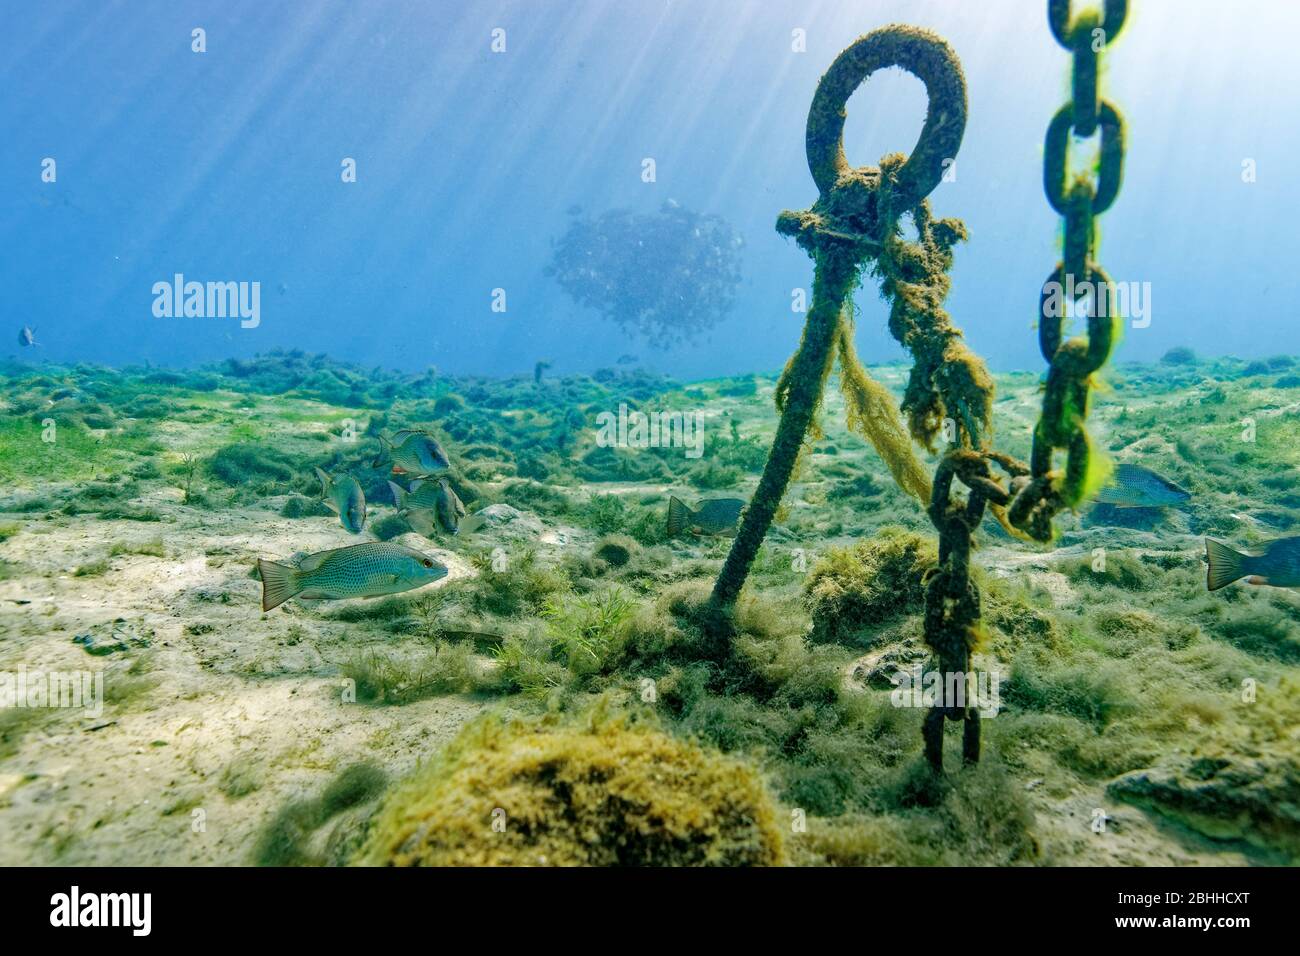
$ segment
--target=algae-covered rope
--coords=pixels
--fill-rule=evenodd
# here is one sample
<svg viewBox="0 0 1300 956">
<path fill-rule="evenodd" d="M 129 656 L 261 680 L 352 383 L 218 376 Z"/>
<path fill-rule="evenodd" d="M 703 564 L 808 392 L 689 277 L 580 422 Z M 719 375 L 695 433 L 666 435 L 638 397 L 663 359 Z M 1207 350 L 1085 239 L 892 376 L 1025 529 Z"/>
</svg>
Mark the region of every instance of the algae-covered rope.
<svg viewBox="0 0 1300 956">
<path fill-rule="evenodd" d="M 777 387 L 781 416 L 767 463 L 713 591 L 713 603 L 724 608 L 734 604 L 784 494 L 819 405 L 835 348 L 844 327 L 845 308 L 863 266 L 877 258 L 896 225 L 899 212 L 916 206 L 942 180 L 945 161 L 955 157 L 966 124 L 965 84 L 952 49 L 934 33 L 896 24 L 863 36 L 839 55 L 819 83 L 808 116 L 805 151 L 820 196 L 811 209 L 799 212 L 785 211 L 778 218 L 777 231 L 794 237 L 815 263 L 813 298 L 799 348 Z M 877 70 L 898 65 L 923 80 L 930 102 L 922 132 L 909 159 L 898 158 L 889 168 L 890 190 L 881 196 L 882 168 L 849 166 L 842 145 L 848 97 Z"/>
<path fill-rule="evenodd" d="M 1114 285 L 1095 259 L 1096 236 L 1095 217 L 1110 207 L 1121 188 L 1125 125 L 1117 108 L 1098 94 L 1099 56 L 1121 31 L 1127 12 L 1127 0 L 1104 0 L 1104 11 L 1086 10 L 1071 18 L 1069 0 L 1048 0 L 1048 19 L 1053 35 L 1073 56 L 1071 100 L 1054 115 L 1046 133 L 1044 153 L 1044 187 L 1049 203 L 1064 219 L 1063 256 L 1043 285 L 1039 299 L 1040 349 L 1049 365 L 1042 414 L 1034 432 L 1029 481 L 1020 488 L 1008 511 L 1010 521 L 1038 541 L 1050 541 L 1054 515 L 1083 501 L 1105 478 L 1105 462 L 1093 449 L 1085 426 L 1093 375 L 1107 362 L 1118 334 Z M 1066 183 L 1071 135 L 1090 136 L 1100 129 L 1100 151 L 1095 182 L 1085 173 Z M 1064 341 L 1065 303 L 1071 292 L 1076 299 L 1090 293 L 1086 336 Z M 1063 449 L 1068 453 L 1063 471 L 1053 469 L 1054 452 Z"/>
</svg>

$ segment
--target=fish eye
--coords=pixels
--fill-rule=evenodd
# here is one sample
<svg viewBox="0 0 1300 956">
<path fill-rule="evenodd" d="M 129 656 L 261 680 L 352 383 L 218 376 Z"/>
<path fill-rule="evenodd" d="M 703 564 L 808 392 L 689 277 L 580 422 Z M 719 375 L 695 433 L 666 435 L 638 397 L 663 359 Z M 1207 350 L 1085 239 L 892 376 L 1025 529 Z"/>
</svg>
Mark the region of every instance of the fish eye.
<svg viewBox="0 0 1300 956">
<path fill-rule="evenodd" d="M 427 558 L 422 561 L 422 563 L 425 568 L 432 568 L 433 564 L 432 560 Z"/>
</svg>

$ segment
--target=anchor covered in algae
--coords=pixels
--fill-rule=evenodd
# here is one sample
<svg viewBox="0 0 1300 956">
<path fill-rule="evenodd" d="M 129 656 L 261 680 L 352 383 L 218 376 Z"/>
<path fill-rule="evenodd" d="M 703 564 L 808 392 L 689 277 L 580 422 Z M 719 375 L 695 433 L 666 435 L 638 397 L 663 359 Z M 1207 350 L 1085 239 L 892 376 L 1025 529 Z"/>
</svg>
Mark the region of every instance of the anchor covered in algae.
<svg viewBox="0 0 1300 956">
<path fill-rule="evenodd" d="M 939 562 L 926 581 L 925 638 L 938 670 L 947 675 L 970 675 L 972 651 L 979 638 L 980 594 L 969 575 L 973 536 L 988 509 L 1012 536 L 1050 541 L 1052 516 L 1078 503 L 1105 476 L 1099 455 L 1091 455 L 1084 423 L 1091 375 L 1107 360 L 1114 337 L 1113 314 L 1093 305 L 1088 337 L 1062 342 L 1062 315 L 1048 316 L 1040 337 L 1051 369 L 1031 465 L 992 450 L 993 379 L 944 309 L 955 244 L 968 236 L 959 219 L 934 219 L 928 197 L 955 158 L 965 129 L 967 105 L 964 75 L 952 48 L 937 34 L 896 24 L 861 37 L 837 57 L 818 85 L 809 113 L 806 137 L 807 161 L 820 196 L 809 210 L 781 212 L 775 228 L 795 240 L 815 262 L 813 297 L 800 345 L 778 381 L 775 401 L 782 416 L 760 482 L 711 594 L 720 622 L 734 605 L 804 449 L 821 434 L 815 419 L 831 369 L 838 359 L 849 427 L 872 442 L 900 487 L 923 503 L 939 535 Z M 877 167 L 850 167 L 842 147 L 846 101 L 875 71 L 899 65 L 923 80 L 930 100 L 923 128 L 912 155 L 887 154 Z M 890 306 L 889 330 L 914 359 L 900 410 L 886 389 L 870 378 L 854 351 L 852 293 L 865 272 L 878 279 Z M 1076 179 L 1065 201 L 1079 214 L 1067 217 L 1066 259 L 1048 279 L 1064 278 L 1067 268 L 1109 284 L 1090 256 L 1095 238 L 1091 183 Z M 927 759 L 941 769 L 945 720 L 963 721 L 963 759 L 977 762 L 980 746 L 979 714 L 973 704 L 947 701 L 928 712 L 923 729 Z M 1112 147 L 1107 177 L 1117 190 L 1123 130 L 1113 107 L 1105 103 L 1103 141 Z M 1054 171 L 1063 194 L 1062 123 L 1055 121 L 1048 137 L 1048 183 Z M 931 483 L 912 449 L 909 438 L 933 453 L 941 435 L 947 443 Z M 1080 49 L 1069 37 L 1084 35 L 1090 20 L 1052 25 L 1067 47 Z M 1071 454 L 1065 472 L 1052 469 L 1052 451 L 1065 446 Z M 910 215 L 917 241 L 904 239 L 899 223 Z M 952 496 L 955 479 L 968 489 L 964 500 Z M 1087 126 L 1066 107 L 1077 131 Z"/>
</svg>

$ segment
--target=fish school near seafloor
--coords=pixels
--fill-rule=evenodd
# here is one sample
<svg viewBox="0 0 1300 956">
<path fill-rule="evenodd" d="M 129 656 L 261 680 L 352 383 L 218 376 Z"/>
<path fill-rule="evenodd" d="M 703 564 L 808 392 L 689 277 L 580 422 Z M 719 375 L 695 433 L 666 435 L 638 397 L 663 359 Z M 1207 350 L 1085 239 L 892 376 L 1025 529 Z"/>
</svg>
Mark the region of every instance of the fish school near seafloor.
<svg viewBox="0 0 1300 956">
<path fill-rule="evenodd" d="M 256 571 L 263 584 L 262 610 L 268 612 L 294 596 L 302 600 L 334 600 L 383 596 L 412 590 L 446 577 L 449 568 L 426 554 L 393 542 L 372 541 L 309 554 L 298 553 L 286 560 L 257 559 Z M 450 469 L 450 458 L 434 436 L 422 430 L 401 430 L 390 439 L 379 435 L 381 453 L 373 467 L 391 464 L 393 473 L 437 477 L 417 477 L 407 490 L 389 480 L 398 514 L 404 517 L 413 530 L 430 537 L 437 526 L 451 534 L 480 527 L 484 520 L 475 515 L 466 520 L 466 510 L 445 472 Z M 321 502 L 339 517 L 340 525 L 352 535 L 364 530 L 368 507 L 361 484 L 351 473 L 333 476 L 318 466 L 314 470 L 321 484 Z"/>
</svg>

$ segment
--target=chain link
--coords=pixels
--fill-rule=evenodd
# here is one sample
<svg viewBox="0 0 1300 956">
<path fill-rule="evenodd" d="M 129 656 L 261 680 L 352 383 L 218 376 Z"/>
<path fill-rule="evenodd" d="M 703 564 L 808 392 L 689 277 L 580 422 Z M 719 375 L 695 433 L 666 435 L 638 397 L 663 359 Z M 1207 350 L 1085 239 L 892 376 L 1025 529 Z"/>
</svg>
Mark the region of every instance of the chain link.
<svg viewBox="0 0 1300 956">
<path fill-rule="evenodd" d="M 1062 106 L 1049 123 L 1044 144 L 1044 190 L 1050 206 L 1064 218 L 1062 259 L 1045 281 L 1039 298 L 1040 348 L 1049 365 L 1042 413 L 1034 433 L 1029 480 L 1022 481 L 1007 513 L 1011 523 L 1038 541 L 1051 540 L 1054 515 L 1078 504 L 1087 491 L 1089 476 L 1094 473 L 1091 442 L 1085 427 L 1093 376 L 1107 361 L 1118 336 L 1113 282 L 1096 261 L 1096 217 L 1111 207 L 1121 187 L 1126 128 L 1117 107 L 1098 93 L 1099 56 L 1118 35 L 1127 15 L 1128 0 L 1104 0 L 1102 10 L 1090 9 L 1071 17 L 1070 0 L 1048 0 L 1048 22 L 1055 39 L 1073 55 L 1071 101 Z M 1071 137 L 1089 137 L 1100 132 L 1100 145 L 1095 178 L 1083 173 L 1069 179 Z M 1067 299 L 1079 300 L 1087 296 L 1087 336 L 1064 340 Z M 1054 453 L 1064 449 L 1067 463 L 1063 472 L 1053 470 Z"/>
</svg>

